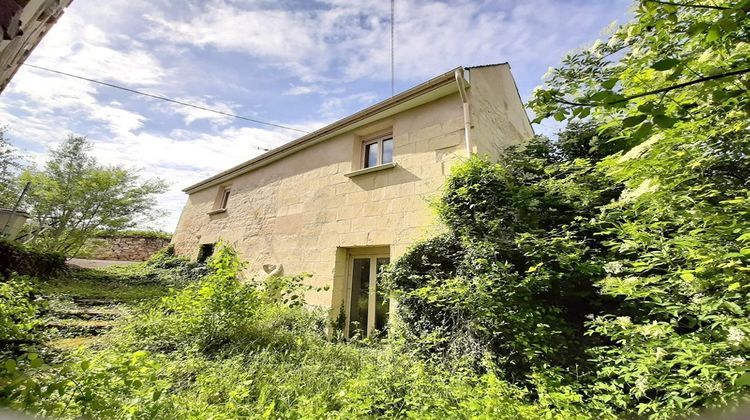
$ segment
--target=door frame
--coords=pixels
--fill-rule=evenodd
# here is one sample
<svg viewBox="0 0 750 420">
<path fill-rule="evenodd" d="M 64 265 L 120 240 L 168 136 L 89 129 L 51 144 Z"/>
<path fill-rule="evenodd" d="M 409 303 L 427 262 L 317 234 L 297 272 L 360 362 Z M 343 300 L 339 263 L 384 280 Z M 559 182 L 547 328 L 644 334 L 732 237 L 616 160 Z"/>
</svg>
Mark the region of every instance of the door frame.
<svg viewBox="0 0 750 420">
<path fill-rule="evenodd" d="M 348 249 L 347 260 L 346 288 L 345 299 L 345 305 L 346 321 L 344 327 L 344 336 L 349 338 L 350 334 L 349 330 L 351 317 L 353 275 L 354 259 L 370 259 L 370 277 L 368 295 L 368 305 L 366 333 L 367 337 L 370 337 L 374 331 L 376 319 L 377 287 L 377 259 L 382 258 L 388 258 L 390 263 L 390 254 L 380 249 L 370 249 L 365 248 L 361 249 Z"/>
</svg>

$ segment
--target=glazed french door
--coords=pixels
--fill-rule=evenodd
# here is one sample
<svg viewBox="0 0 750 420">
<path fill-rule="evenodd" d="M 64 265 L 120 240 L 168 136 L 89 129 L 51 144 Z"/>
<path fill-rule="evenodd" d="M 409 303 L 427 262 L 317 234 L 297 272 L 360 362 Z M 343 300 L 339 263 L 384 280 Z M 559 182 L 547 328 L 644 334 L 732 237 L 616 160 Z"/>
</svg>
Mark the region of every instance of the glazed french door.
<svg viewBox="0 0 750 420">
<path fill-rule="evenodd" d="M 347 299 L 347 319 L 345 332 L 348 337 L 371 337 L 385 332 L 387 327 L 389 304 L 383 294 L 378 292 L 378 278 L 383 267 L 389 263 L 389 257 L 385 255 L 350 255 L 349 263 Z"/>
</svg>

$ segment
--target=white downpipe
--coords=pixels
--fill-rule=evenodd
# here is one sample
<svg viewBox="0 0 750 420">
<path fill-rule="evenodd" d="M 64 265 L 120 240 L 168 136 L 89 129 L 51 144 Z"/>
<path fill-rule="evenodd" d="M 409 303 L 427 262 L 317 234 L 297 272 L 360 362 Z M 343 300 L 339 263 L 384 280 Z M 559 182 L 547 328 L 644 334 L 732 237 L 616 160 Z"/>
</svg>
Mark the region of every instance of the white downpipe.
<svg viewBox="0 0 750 420">
<path fill-rule="evenodd" d="M 472 126 L 470 116 L 470 110 L 468 100 L 465 89 L 463 74 L 463 68 L 455 69 L 455 76 L 463 106 L 463 113 L 465 136 L 465 145 L 467 156 L 471 156 L 472 152 L 471 143 L 471 128 Z"/>
</svg>

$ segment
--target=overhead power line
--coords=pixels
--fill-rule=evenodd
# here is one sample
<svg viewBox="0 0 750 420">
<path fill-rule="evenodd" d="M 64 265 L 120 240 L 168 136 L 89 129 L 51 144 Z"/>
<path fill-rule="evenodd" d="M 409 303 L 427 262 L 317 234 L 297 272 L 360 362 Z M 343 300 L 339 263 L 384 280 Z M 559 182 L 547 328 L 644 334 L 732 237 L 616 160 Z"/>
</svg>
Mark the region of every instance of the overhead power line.
<svg viewBox="0 0 750 420">
<path fill-rule="evenodd" d="M 395 49 L 394 44 L 395 22 L 395 0 L 391 0 L 390 5 L 390 26 L 391 56 L 391 96 L 395 96 L 395 56 L 394 51 Z"/>
<path fill-rule="evenodd" d="M 22 65 L 49 72 L 74 78 L 129 92 L 144 96 L 185 106 L 230 117 L 268 126 L 294 131 L 301 133 L 308 134 L 309 132 L 299 129 L 279 124 L 259 120 L 218 110 L 199 105 L 189 103 L 173 99 L 166 97 L 148 93 L 125 87 L 65 72 L 27 63 Z"/>
</svg>

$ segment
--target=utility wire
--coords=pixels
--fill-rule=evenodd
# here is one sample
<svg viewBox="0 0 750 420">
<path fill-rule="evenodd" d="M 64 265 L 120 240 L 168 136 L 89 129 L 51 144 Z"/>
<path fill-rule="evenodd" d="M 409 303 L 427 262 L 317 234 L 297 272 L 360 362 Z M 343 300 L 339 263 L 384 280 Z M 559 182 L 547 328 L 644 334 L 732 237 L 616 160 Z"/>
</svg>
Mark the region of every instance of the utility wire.
<svg viewBox="0 0 750 420">
<path fill-rule="evenodd" d="M 201 110 L 252 122 L 255 123 L 284 129 L 294 131 L 301 133 L 308 134 L 309 132 L 295 128 L 278 124 L 263 121 L 226 112 L 165 97 L 148 93 L 125 87 L 97 80 L 40 66 L 26 63 L 23 63 L 22 65 L 45 71 L 79 79 L 117 89 L 169 102 Z"/>
<path fill-rule="evenodd" d="M 395 23 L 394 19 L 395 15 L 395 0 L 391 0 L 390 5 L 390 11 L 391 35 L 390 39 L 391 43 L 391 79 L 391 95 L 394 96 L 395 94 L 395 68 L 394 45 L 394 32 Z"/>
</svg>

